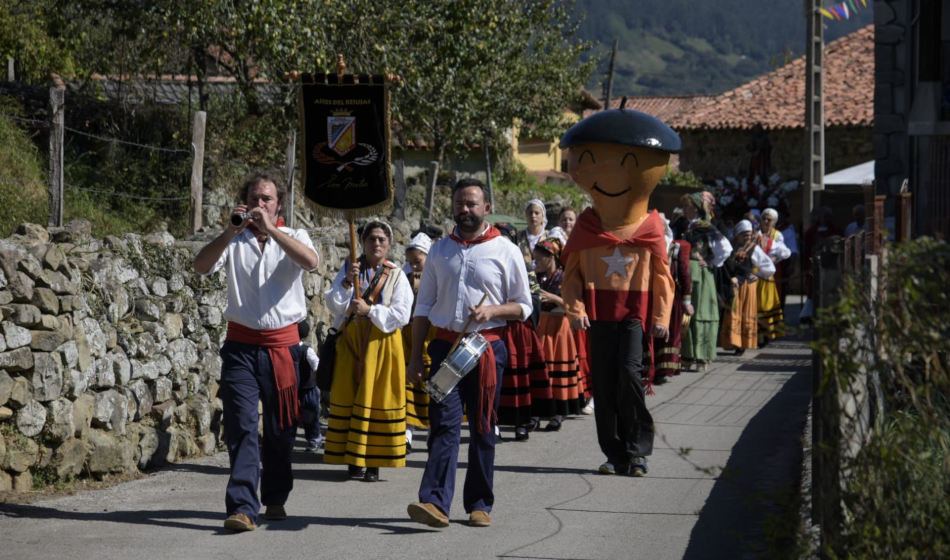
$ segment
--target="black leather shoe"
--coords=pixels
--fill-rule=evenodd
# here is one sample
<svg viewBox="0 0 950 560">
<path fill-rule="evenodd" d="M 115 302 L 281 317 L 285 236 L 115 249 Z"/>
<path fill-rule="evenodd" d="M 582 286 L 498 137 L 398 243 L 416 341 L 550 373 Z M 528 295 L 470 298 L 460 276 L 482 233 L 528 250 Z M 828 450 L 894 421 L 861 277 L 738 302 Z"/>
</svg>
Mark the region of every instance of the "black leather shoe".
<svg viewBox="0 0 950 560">
<path fill-rule="evenodd" d="M 518 426 L 515 430 L 515 441 L 527 441 L 529 438 L 529 431 L 528 427 L 524 426 Z"/>
<path fill-rule="evenodd" d="M 363 479 L 364 482 L 377 482 L 379 479 L 379 467 L 371 467 L 366 469 Z"/>
<path fill-rule="evenodd" d="M 350 479 L 362 479 L 365 475 L 367 471 L 363 468 L 358 466 L 352 465 L 348 465 L 348 475 Z"/>
</svg>

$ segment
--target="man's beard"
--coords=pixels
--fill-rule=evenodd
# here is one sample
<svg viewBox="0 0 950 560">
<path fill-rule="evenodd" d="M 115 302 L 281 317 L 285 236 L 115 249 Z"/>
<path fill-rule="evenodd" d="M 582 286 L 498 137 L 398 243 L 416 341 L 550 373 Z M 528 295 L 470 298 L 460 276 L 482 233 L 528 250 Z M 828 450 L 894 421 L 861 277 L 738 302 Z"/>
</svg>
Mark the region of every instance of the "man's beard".
<svg viewBox="0 0 950 560">
<path fill-rule="evenodd" d="M 456 215 L 455 218 L 459 231 L 466 233 L 479 233 L 483 227 L 484 222 L 483 218 L 478 217 L 471 215 L 464 216 Z"/>
</svg>

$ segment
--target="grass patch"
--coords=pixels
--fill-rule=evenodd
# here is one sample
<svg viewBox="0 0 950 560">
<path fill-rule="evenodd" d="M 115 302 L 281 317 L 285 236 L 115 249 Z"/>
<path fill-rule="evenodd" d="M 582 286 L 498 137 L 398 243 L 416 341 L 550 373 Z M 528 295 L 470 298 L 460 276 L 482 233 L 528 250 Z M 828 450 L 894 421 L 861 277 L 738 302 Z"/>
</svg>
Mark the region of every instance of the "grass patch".
<svg viewBox="0 0 950 560">
<path fill-rule="evenodd" d="M 21 223 L 28 222 L 46 224 L 48 220 L 48 194 L 47 179 L 39 150 L 24 131 L 12 119 L 0 118 L 0 201 L 0 237 L 8 237 Z M 0 97 L 0 114 L 22 116 L 22 110 L 18 103 L 8 97 Z"/>
</svg>

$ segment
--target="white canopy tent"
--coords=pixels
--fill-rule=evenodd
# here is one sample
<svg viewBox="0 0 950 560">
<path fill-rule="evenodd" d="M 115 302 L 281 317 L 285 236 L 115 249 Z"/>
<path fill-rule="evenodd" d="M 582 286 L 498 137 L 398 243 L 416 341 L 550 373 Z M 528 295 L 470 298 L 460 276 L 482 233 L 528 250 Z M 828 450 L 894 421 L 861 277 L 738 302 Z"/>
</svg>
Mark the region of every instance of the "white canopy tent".
<svg viewBox="0 0 950 560">
<path fill-rule="evenodd" d="M 874 160 L 872 160 L 861 164 L 847 168 L 825 175 L 824 180 L 824 185 L 855 185 L 859 186 L 871 183 L 874 179 Z"/>
</svg>

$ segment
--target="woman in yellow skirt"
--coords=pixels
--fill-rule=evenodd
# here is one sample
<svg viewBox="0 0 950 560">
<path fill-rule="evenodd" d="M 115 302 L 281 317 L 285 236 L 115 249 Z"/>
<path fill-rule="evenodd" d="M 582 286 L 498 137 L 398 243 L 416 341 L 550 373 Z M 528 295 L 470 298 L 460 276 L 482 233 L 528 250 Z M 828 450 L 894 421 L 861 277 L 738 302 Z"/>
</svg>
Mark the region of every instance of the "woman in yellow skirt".
<svg viewBox="0 0 950 560">
<path fill-rule="evenodd" d="M 784 327 L 783 306 L 779 296 L 778 284 L 780 280 L 778 272 L 771 277 L 761 279 L 757 284 L 758 308 L 758 336 L 761 347 L 775 339 L 784 335 Z M 784 242 L 784 236 L 776 227 L 778 212 L 771 208 L 766 208 L 761 215 L 761 230 L 757 237 L 759 245 L 772 262 L 777 265 L 791 256 L 791 252 Z"/>
<path fill-rule="evenodd" d="M 360 237 L 363 253 L 357 262 L 346 264 L 337 275 L 330 289 L 325 294 L 327 307 L 336 317 L 335 326 L 344 330 L 337 342 L 333 381 L 331 387 L 328 425 L 323 460 L 330 464 L 347 464 L 349 477 L 371 482 L 379 481 L 379 467 L 405 467 L 406 393 L 405 362 L 401 328 L 410 321 L 413 297 L 410 284 L 402 270 L 387 259 L 392 242 L 392 231 L 389 225 L 379 221 L 370 221 L 361 231 Z"/>
<path fill-rule="evenodd" d="M 724 264 L 733 284 L 735 295 L 721 322 L 719 338 L 719 345 L 725 349 L 734 349 L 737 355 L 741 355 L 747 349 L 757 349 L 757 298 L 756 283 L 758 279 L 771 277 L 775 271 L 774 264 L 756 243 L 753 234 L 751 222 L 747 220 L 740 220 L 735 227 L 735 248 Z"/>
</svg>

